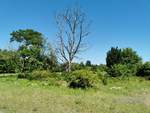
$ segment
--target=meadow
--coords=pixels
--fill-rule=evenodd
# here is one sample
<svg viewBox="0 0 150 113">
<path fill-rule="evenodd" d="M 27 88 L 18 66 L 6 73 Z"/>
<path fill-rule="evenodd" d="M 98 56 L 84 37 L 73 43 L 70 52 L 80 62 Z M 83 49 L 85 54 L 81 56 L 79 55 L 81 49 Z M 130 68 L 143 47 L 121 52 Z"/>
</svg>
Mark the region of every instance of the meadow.
<svg viewBox="0 0 150 113">
<path fill-rule="evenodd" d="M 131 77 L 127 79 L 120 80 L 116 78 L 112 78 L 108 80 L 108 84 L 106 85 L 100 84 L 100 88 L 78 89 L 74 89 L 64 86 L 48 85 L 47 82 L 34 81 L 30 81 L 26 79 L 19 79 L 15 76 L 6 76 L 0 78 L 0 113 L 150 113 L 150 83 L 149 81 L 139 77 Z"/>
</svg>

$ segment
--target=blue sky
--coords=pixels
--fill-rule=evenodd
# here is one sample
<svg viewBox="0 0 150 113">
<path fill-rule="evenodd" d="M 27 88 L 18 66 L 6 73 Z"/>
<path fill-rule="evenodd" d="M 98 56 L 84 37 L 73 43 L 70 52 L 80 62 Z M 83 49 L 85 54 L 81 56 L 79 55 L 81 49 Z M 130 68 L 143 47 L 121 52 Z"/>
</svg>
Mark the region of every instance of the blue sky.
<svg viewBox="0 0 150 113">
<path fill-rule="evenodd" d="M 30 28 L 34 29 L 43 33 L 47 37 L 50 42 L 54 43 L 56 40 L 56 28 L 54 18 L 53 19 L 54 12 L 62 9 L 69 6 L 73 6 L 75 3 L 79 3 L 87 13 L 89 19 L 93 21 L 90 29 L 91 33 L 86 41 L 89 43 L 89 47 L 87 51 L 80 55 L 82 61 L 90 60 L 94 63 L 98 64 L 101 63 L 105 63 L 106 52 L 110 49 L 111 46 L 117 46 L 121 48 L 127 47 L 131 47 L 138 52 L 139 55 L 146 61 L 150 60 L 150 4 L 150 0 L 0 0 L 0 48 L 8 48 L 9 46 L 10 33 L 14 30 Z"/>
</svg>

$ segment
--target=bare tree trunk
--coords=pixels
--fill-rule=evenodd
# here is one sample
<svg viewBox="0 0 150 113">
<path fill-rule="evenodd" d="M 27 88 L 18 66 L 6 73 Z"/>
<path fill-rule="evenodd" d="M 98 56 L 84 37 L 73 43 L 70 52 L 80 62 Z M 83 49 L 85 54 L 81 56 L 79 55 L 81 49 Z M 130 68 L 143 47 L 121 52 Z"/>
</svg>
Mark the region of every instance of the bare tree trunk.
<svg viewBox="0 0 150 113">
<path fill-rule="evenodd" d="M 67 9 L 62 12 L 57 13 L 55 19 L 56 19 L 56 23 L 58 28 L 57 38 L 58 36 L 59 44 L 58 42 L 59 47 L 57 48 L 57 52 L 58 52 L 60 56 L 60 60 L 65 63 L 67 63 L 67 72 L 71 72 L 72 63 L 74 59 L 81 51 L 83 47 L 84 38 L 87 36 L 88 36 L 89 32 L 88 30 L 89 24 L 86 18 L 86 16 L 84 12 L 78 7 L 73 8 Z"/>
<path fill-rule="evenodd" d="M 71 72 L 72 64 L 73 63 L 69 61 L 68 66 L 68 72 Z"/>
</svg>

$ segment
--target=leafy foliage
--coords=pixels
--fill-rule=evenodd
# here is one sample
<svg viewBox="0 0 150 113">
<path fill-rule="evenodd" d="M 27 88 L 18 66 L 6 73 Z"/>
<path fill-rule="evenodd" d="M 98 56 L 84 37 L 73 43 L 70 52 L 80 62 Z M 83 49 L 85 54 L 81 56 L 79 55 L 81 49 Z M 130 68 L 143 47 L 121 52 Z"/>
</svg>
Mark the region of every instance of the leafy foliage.
<svg viewBox="0 0 150 113">
<path fill-rule="evenodd" d="M 74 88 L 80 88 L 84 89 L 88 87 L 92 87 L 89 81 L 89 79 L 80 77 L 78 77 L 74 80 L 70 82 L 72 83 L 69 84 L 69 87 Z"/>
<path fill-rule="evenodd" d="M 28 71 L 26 70 L 30 71 L 34 69 L 37 69 L 40 63 L 40 61 L 41 53 L 44 47 L 44 38 L 42 34 L 38 32 L 31 29 L 27 29 L 25 30 L 20 30 L 12 32 L 11 35 L 12 36 L 10 40 L 10 42 L 16 41 L 16 42 L 20 43 L 20 45 L 18 49 L 19 57 L 20 55 L 20 60 L 22 65 L 19 67 L 21 67 L 20 71 L 23 72 Z"/>
<path fill-rule="evenodd" d="M 121 49 L 123 50 L 116 48 L 112 48 L 110 49 L 112 50 L 108 51 L 106 60 L 107 64 L 108 68 L 109 66 L 109 70 L 108 70 L 110 75 L 114 77 L 117 76 L 126 76 L 124 75 L 126 72 L 127 76 L 126 74 L 127 77 L 129 72 L 130 74 L 131 75 L 136 75 L 138 67 L 142 64 L 142 58 L 138 56 L 138 54 L 133 49 L 129 48 Z M 124 69 L 124 73 L 123 71 Z"/>
<path fill-rule="evenodd" d="M 149 79 L 150 79 L 150 62 L 147 62 L 141 66 L 138 70 L 137 72 L 137 76 L 146 77 Z"/>
<path fill-rule="evenodd" d="M 47 70 L 55 71 L 59 71 L 58 61 L 56 53 L 56 51 L 49 42 L 47 46 L 47 50 L 46 54 L 42 55 L 42 59 L 41 59 L 43 63 L 43 68 Z"/>
<path fill-rule="evenodd" d="M 29 78 L 30 74 L 31 73 L 19 73 L 17 77 L 20 79 L 24 79 L 27 78 L 25 79 Z"/>
<path fill-rule="evenodd" d="M 0 50 L 0 73 L 15 73 L 16 72 L 18 59 L 17 52 L 9 50 Z"/>
<path fill-rule="evenodd" d="M 88 66 L 92 66 L 91 61 L 89 60 L 87 60 L 85 65 Z"/>
<path fill-rule="evenodd" d="M 108 69 L 108 73 L 113 77 L 123 77 L 132 75 L 131 71 L 128 67 L 127 65 L 120 64 L 116 64 L 114 65 L 110 68 Z"/>
<path fill-rule="evenodd" d="M 50 71 L 44 70 L 35 70 L 31 73 L 26 73 L 28 72 L 24 73 L 20 73 L 18 74 L 18 78 L 25 78 L 31 80 L 43 80 L 47 79 L 47 78 L 52 76 L 52 73 Z M 54 78 L 54 77 L 53 76 L 53 78 Z"/>
<path fill-rule="evenodd" d="M 76 88 L 82 88 L 95 87 L 99 81 L 99 80 L 98 76 L 91 71 L 87 70 L 78 70 L 76 71 L 75 71 L 71 73 L 70 74 L 69 80 L 68 80 L 70 84 L 69 83 L 69 87 Z"/>
<path fill-rule="evenodd" d="M 135 52 L 137 51 L 135 51 L 131 48 L 127 48 L 120 50 L 122 49 L 118 49 L 118 47 L 114 48 L 113 46 L 110 51 L 107 52 L 106 62 L 108 67 L 110 67 L 114 65 L 115 64 L 121 64 L 130 65 L 134 65 L 140 63 L 142 63 L 142 58 L 138 56 L 139 55 Z"/>
<path fill-rule="evenodd" d="M 33 80 L 40 80 L 45 79 L 49 77 L 50 77 L 51 73 L 49 71 L 43 70 L 37 70 L 33 71 L 30 75 L 28 79 Z"/>
<path fill-rule="evenodd" d="M 126 48 L 122 50 L 122 56 L 121 60 L 122 58 L 121 63 L 123 64 L 130 65 L 141 64 L 142 62 L 142 58 L 138 56 L 139 55 L 135 52 L 137 51 L 135 51 L 131 48 Z"/>
<path fill-rule="evenodd" d="M 29 46 L 33 46 L 31 45 L 38 47 L 43 47 L 43 35 L 40 33 L 31 29 L 21 30 L 20 28 L 20 30 L 12 32 L 11 35 L 12 36 L 10 40 L 10 42 L 16 41 L 17 42 L 22 43 L 22 45 Z"/>
<path fill-rule="evenodd" d="M 29 71 L 27 72 L 32 72 L 32 70 L 39 69 L 48 69 L 52 71 L 55 71 L 57 66 L 57 59 L 55 51 L 49 43 L 47 44 L 42 33 L 35 31 L 31 29 L 26 29 L 24 30 L 20 30 L 12 32 L 11 35 L 12 36 L 10 40 L 10 42 L 15 42 L 19 43 L 20 47 L 19 45 L 17 52 L 19 53 L 19 59 L 20 63 L 18 63 L 19 66 L 17 67 L 21 67 L 18 70 L 23 73 Z"/>
<path fill-rule="evenodd" d="M 114 65 L 115 64 L 119 64 L 121 61 L 122 54 L 121 56 L 122 52 L 121 54 L 121 48 L 120 50 L 117 46 L 116 48 L 112 47 L 110 51 L 107 52 L 106 63 L 108 67 L 110 67 Z"/>
</svg>

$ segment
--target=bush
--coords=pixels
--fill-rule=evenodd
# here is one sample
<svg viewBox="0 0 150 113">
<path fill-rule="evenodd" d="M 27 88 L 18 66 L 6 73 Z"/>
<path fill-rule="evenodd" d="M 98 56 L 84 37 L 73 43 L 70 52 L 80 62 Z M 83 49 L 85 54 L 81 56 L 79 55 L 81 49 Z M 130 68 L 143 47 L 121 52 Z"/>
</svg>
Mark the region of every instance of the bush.
<svg viewBox="0 0 150 113">
<path fill-rule="evenodd" d="M 138 70 L 137 72 L 137 76 L 145 77 L 149 79 L 150 79 L 150 62 L 147 62 L 141 66 Z"/>
<path fill-rule="evenodd" d="M 114 65 L 110 68 L 108 70 L 109 75 L 113 77 L 121 77 L 130 76 L 132 73 L 130 69 L 129 69 L 127 65 L 120 64 L 116 64 Z"/>
<path fill-rule="evenodd" d="M 135 76 L 136 76 L 138 70 L 141 68 L 142 64 L 143 63 L 140 63 L 132 65 L 127 65 L 129 70 L 130 70 L 131 74 Z"/>
<path fill-rule="evenodd" d="M 102 71 L 100 70 L 96 73 L 98 73 L 99 77 L 101 80 L 103 85 L 107 85 L 108 83 L 108 79 L 109 75 L 106 71 Z"/>
<path fill-rule="evenodd" d="M 84 89 L 88 87 L 92 87 L 92 86 L 89 81 L 89 79 L 81 77 L 77 77 L 76 79 L 70 82 L 69 87 L 74 88 L 80 88 Z"/>
<path fill-rule="evenodd" d="M 51 73 L 49 71 L 43 70 L 36 70 L 32 72 L 28 78 L 28 79 L 33 80 L 42 80 L 47 78 L 51 76 Z"/>
<path fill-rule="evenodd" d="M 68 79 L 69 85 L 69 87 L 74 88 L 81 88 L 86 89 L 84 88 L 92 87 L 96 86 L 99 80 L 98 76 L 91 71 L 87 70 L 77 70 L 79 71 L 75 71 L 71 73 L 70 74 L 70 75 Z"/>
<path fill-rule="evenodd" d="M 18 76 L 18 78 L 29 78 L 30 74 L 28 73 L 19 73 Z"/>
<path fill-rule="evenodd" d="M 82 69 L 81 68 L 80 64 L 76 63 L 72 63 L 71 71 L 72 70 L 73 71 L 78 70 Z"/>
<path fill-rule="evenodd" d="M 98 66 L 98 71 L 102 72 L 106 72 L 108 69 L 108 67 L 106 65 L 102 64 Z"/>
</svg>

